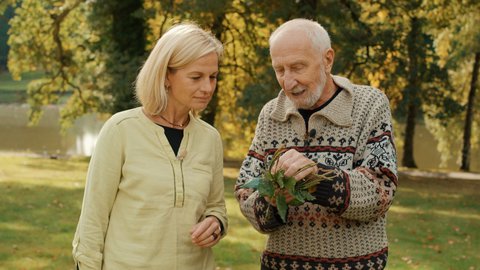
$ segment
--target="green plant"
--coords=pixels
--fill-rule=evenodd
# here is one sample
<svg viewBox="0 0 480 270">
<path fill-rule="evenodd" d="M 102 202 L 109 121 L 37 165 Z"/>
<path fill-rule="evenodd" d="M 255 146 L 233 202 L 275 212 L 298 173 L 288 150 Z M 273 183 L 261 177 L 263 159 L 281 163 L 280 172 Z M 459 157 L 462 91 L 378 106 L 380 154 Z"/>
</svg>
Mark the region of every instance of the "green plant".
<svg viewBox="0 0 480 270">
<path fill-rule="evenodd" d="M 321 181 L 332 180 L 337 176 L 337 171 L 321 168 L 319 166 L 317 174 L 311 173 L 298 182 L 294 177 L 298 174 L 316 165 L 315 163 L 311 163 L 301 168 L 292 176 L 286 176 L 284 170 L 279 170 L 272 172 L 273 168 L 282 154 L 287 150 L 282 146 L 276 150 L 270 162 L 264 161 L 269 164 L 267 168 L 260 177 L 252 179 L 243 185 L 242 188 L 249 188 L 258 190 L 260 196 L 265 196 L 269 197 L 271 202 L 276 205 L 279 215 L 285 223 L 288 205 L 300 205 L 304 203 L 308 200 L 314 200 L 315 198 L 311 193 L 315 190 L 315 186 L 319 184 Z M 289 193 L 294 198 L 287 202 L 285 194 Z"/>
</svg>

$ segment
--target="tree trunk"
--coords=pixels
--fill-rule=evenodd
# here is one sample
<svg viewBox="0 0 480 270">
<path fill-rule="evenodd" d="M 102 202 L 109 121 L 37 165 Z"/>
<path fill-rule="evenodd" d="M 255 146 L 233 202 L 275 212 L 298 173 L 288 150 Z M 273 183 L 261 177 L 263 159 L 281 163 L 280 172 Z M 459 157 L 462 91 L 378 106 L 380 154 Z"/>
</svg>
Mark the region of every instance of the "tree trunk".
<svg viewBox="0 0 480 270">
<path fill-rule="evenodd" d="M 416 121 L 417 111 L 419 104 L 418 92 L 421 91 L 418 68 L 419 63 L 417 58 L 420 52 L 418 50 L 422 49 L 417 47 L 421 22 L 416 18 L 411 18 L 411 28 L 407 39 L 408 59 L 409 57 L 408 68 L 408 84 L 405 93 L 407 100 L 407 119 L 406 123 L 402 165 L 411 168 L 418 168 L 414 159 L 414 138 Z"/>
<path fill-rule="evenodd" d="M 218 96 L 218 83 L 217 81 L 216 90 L 213 95 L 212 98 L 207 107 L 202 113 L 202 119 L 208 123 L 213 126 L 215 125 L 215 119 L 219 101 Z M 215 37 L 219 40 L 221 40 L 221 35 L 224 31 L 223 22 L 225 18 L 225 13 L 221 13 L 216 16 L 212 26 L 212 30 L 215 34 Z"/>
<path fill-rule="evenodd" d="M 478 74 L 480 63 L 480 52 L 475 53 L 475 60 L 473 66 L 472 77 L 470 86 L 470 90 L 468 98 L 467 108 L 465 121 L 463 141 L 462 158 L 462 163 L 460 169 L 463 171 L 470 171 L 470 152 L 471 144 L 470 140 L 471 138 L 473 118 L 474 112 L 473 113 L 474 107 L 475 98 L 476 90 L 476 86 L 478 78 Z"/>
<path fill-rule="evenodd" d="M 143 17 L 137 16 L 134 14 L 143 8 L 143 0 L 117 0 L 113 2 L 111 13 L 113 19 L 112 34 L 115 53 L 110 60 L 110 69 L 114 76 L 111 88 L 114 93 L 113 112 L 117 112 L 138 106 L 136 102 L 133 85 L 139 66 L 141 66 L 145 51 L 146 42 L 145 33 L 145 22 Z"/>
<path fill-rule="evenodd" d="M 417 111 L 416 110 L 416 106 L 414 102 L 410 102 L 408 106 L 406 126 L 405 127 L 405 134 L 404 143 L 403 156 L 402 165 L 411 168 L 418 168 L 414 159 L 414 139 L 416 120 Z"/>
</svg>

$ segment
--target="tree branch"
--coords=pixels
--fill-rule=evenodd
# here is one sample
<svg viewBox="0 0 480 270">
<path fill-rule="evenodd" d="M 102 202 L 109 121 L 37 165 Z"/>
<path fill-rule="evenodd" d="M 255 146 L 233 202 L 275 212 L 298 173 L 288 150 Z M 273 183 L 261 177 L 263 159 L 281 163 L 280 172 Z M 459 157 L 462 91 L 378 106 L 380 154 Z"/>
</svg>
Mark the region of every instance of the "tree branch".
<svg viewBox="0 0 480 270">
<path fill-rule="evenodd" d="M 62 5 L 63 11 L 59 14 L 52 14 L 51 17 L 53 20 L 53 29 L 52 33 L 54 42 L 56 44 L 57 54 L 57 59 L 60 64 L 60 75 L 63 81 L 62 84 L 66 83 L 68 85 L 78 92 L 79 97 L 83 104 L 88 104 L 84 99 L 82 94 L 82 90 L 76 85 L 71 82 L 67 74 L 64 69 L 70 65 L 69 58 L 64 51 L 62 41 L 60 37 L 60 33 L 61 25 L 70 12 L 76 8 L 82 1 L 78 0 L 70 7 L 65 8 Z"/>
</svg>

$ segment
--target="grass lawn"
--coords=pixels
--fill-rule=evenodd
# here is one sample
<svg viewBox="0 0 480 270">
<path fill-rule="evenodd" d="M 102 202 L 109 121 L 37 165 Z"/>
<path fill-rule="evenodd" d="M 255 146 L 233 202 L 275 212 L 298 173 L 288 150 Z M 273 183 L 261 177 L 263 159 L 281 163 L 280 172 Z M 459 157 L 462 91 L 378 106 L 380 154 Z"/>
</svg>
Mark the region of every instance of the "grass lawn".
<svg viewBox="0 0 480 270">
<path fill-rule="evenodd" d="M 12 80 L 10 73 L 6 72 L 0 72 L 0 103 L 22 103 L 26 102 L 27 94 L 27 85 L 31 80 L 40 78 L 42 76 L 42 72 L 33 72 L 27 73 L 22 75 L 22 79 L 18 81 Z"/>
<path fill-rule="evenodd" d="M 72 269 L 71 250 L 71 242 L 80 210 L 87 162 L 83 160 L 54 160 L 30 157 L 8 156 L 0 156 L 0 270 L 11 269 L 19 270 L 26 269 Z M 480 259 L 480 181 L 425 179 L 402 177 L 395 202 L 390 211 L 388 229 L 390 244 L 390 255 L 387 269 L 479 269 Z M 225 168 L 226 195 L 230 226 L 229 234 L 215 249 L 216 258 L 221 270 L 234 269 L 243 270 L 258 269 L 259 254 L 264 245 L 265 236 L 254 231 L 239 211 L 232 193 L 236 169 Z"/>
</svg>

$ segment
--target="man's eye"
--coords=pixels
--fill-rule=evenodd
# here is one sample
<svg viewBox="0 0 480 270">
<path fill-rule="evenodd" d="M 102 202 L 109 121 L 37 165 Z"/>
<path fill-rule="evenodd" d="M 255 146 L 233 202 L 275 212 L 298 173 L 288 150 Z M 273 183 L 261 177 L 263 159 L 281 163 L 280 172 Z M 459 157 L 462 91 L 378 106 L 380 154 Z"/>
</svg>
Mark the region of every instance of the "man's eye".
<svg viewBox="0 0 480 270">
<path fill-rule="evenodd" d="M 191 77 L 192 80 L 198 80 L 202 77 Z"/>
<path fill-rule="evenodd" d="M 296 65 L 298 66 L 293 66 L 292 69 L 293 71 L 297 71 L 302 69 L 304 66 L 302 65 Z"/>
</svg>

